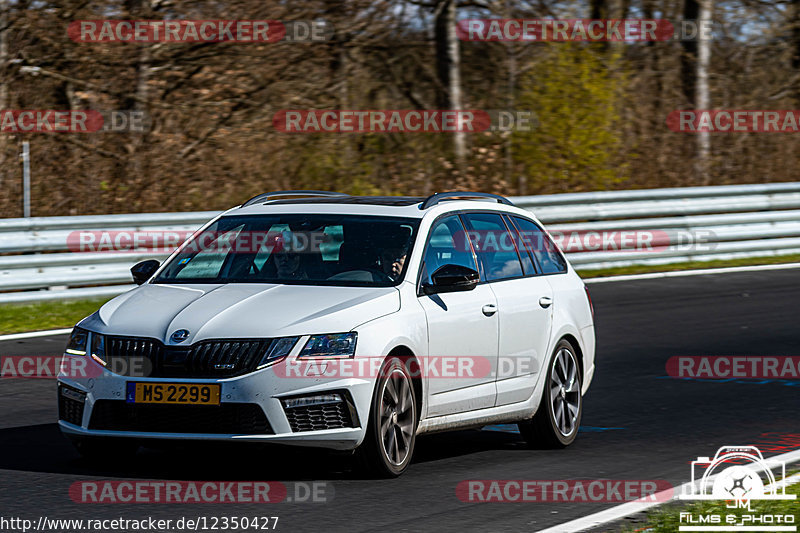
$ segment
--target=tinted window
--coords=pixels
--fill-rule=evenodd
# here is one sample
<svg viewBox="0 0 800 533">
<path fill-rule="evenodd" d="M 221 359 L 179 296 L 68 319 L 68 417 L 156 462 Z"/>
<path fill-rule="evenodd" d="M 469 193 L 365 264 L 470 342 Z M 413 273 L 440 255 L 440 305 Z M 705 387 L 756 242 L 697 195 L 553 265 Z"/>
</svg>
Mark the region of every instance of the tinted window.
<svg viewBox="0 0 800 533">
<path fill-rule="evenodd" d="M 190 259 L 182 258 L 183 263 L 179 262 L 180 270 L 176 272 L 176 279 L 209 278 L 215 278 L 220 276 L 227 257 L 229 249 L 238 236 L 244 226 L 242 224 L 213 234 L 213 238 L 207 239 L 209 245 L 203 248 Z"/>
<path fill-rule="evenodd" d="M 501 216 L 497 214 L 483 213 L 469 213 L 465 215 L 470 232 L 469 236 L 483 266 L 485 278 L 489 281 L 523 276 L 523 272 L 521 263 L 515 247 L 513 233 L 508 230 Z"/>
<path fill-rule="evenodd" d="M 526 246 L 535 256 L 541 270 L 545 274 L 566 272 L 567 265 L 565 260 L 555 244 L 540 227 L 530 220 L 519 217 L 513 217 L 515 223 L 519 229 L 520 236 L 523 242 Z"/>
<path fill-rule="evenodd" d="M 406 259 L 415 239 L 419 220 L 406 218 L 346 215 L 284 214 L 270 215 L 227 216 L 221 218 L 193 237 L 165 267 L 154 283 L 284 283 L 314 285 L 389 286 L 398 284 L 406 269 Z"/>
<path fill-rule="evenodd" d="M 522 242 L 517 230 L 509 218 L 504 215 L 503 218 L 507 226 L 511 232 L 511 235 L 520 257 L 523 267 L 524 274 L 528 276 L 536 274 L 536 269 L 532 257 Z"/>
<path fill-rule="evenodd" d="M 474 270 L 478 270 L 468 239 L 466 232 L 458 216 L 450 216 L 437 221 L 433 226 L 426 247 L 424 262 L 424 269 L 421 277 L 422 283 L 430 283 L 430 275 L 443 265 L 452 264 L 465 266 Z"/>
</svg>

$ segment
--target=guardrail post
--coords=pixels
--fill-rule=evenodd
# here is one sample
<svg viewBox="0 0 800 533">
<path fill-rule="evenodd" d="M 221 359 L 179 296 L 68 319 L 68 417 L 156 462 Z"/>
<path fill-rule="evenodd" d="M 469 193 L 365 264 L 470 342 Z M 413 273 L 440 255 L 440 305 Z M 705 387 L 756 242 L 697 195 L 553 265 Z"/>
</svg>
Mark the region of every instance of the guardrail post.
<svg viewBox="0 0 800 533">
<path fill-rule="evenodd" d="M 23 217 L 28 218 L 31 216 L 30 201 L 31 201 L 30 194 L 30 162 L 29 141 L 22 141 L 22 151 L 21 156 L 23 164 Z"/>
</svg>

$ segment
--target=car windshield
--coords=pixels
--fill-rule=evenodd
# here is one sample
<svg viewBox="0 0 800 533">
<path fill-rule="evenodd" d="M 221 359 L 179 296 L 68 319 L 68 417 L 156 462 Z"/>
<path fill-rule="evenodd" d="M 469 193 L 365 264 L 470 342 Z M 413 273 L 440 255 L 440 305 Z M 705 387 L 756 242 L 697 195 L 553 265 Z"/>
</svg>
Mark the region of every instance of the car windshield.
<svg viewBox="0 0 800 533">
<path fill-rule="evenodd" d="M 417 219 L 355 215 L 277 214 L 268 215 L 224 216 L 186 242 L 155 279 L 153 283 L 265 283 L 354 286 L 396 286 L 405 274 L 407 262 L 419 223 Z"/>
</svg>

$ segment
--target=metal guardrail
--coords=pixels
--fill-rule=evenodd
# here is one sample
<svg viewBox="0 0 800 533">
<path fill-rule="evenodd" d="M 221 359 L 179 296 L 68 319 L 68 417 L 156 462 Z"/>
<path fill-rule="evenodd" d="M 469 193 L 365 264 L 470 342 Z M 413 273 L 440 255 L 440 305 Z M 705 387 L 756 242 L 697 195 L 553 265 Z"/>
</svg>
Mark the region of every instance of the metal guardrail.
<svg viewBox="0 0 800 533">
<path fill-rule="evenodd" d="M 582 270 L 642 264 L 662 264 L 800 253 L 800 182 L 785 183 L 558 194 L 510 198 L 516 205 L 532 211 L 556 237 L 563 236 L 561 243 L 573 265 Z M 130 266 L 145 258 L 164 259 L 166 254 L 139 250 L 132 252 L 69 252 L 76 231 L 191 232 L 219 213 L 214 211 L 201 212 L 45 217 L 0 220 L 0 303 L 111 296 L 131 289 Z M 620 232 L 648 233 L 654 240 L 649 249 L 617 239 L 616 249 L 587 250 L 570 246 L 575 238 L 616 235 Z"/>
</svg>

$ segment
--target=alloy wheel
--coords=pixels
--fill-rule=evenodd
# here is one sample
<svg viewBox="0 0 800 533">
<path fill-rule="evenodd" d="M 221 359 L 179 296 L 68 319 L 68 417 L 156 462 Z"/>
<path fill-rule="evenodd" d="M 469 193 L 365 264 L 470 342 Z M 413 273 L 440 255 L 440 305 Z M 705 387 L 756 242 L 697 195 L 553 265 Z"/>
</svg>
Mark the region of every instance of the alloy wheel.
<svg viewBox="0 0 800 533">
<path fill-rule="evenodd" d="M 578 377 L 578 369 L 576 357 L 568 348 L 562 346 L 556 354 L 551 368 L 549 385 L 551 406 L 556 428 L 565 437 L 570 435 L 577 430 L 577 422 L 580 409 L 581 398 L 580 381 Z"/>
<path fill-rule="evenodd" d="M 394 367 L 390 372 L 383 384 L 380 406 L 380 432 L 383 452 L 386 458 L 395 466 L 400 465 L 406 460 L 411 446 L 414 427 L 415 408 L 410 381 L 407 375 L 400 369 Z"/>
</svg>

